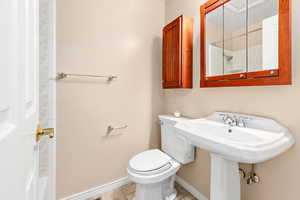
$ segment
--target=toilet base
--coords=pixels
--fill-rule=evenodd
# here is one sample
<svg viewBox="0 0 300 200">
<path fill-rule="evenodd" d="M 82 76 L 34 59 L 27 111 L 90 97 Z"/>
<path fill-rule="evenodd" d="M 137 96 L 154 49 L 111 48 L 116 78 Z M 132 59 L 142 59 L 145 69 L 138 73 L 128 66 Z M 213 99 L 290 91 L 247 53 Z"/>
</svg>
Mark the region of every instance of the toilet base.
<svg viewBox="0 0 300 200">
<path fill-rule="evenodd" d="M 175 191 L 171 194 L 164 199 L 166 200 L 175 200 L 177 196 L 177 192 L 174 188 Z"/>
<path fill-rule="evenodd" d="M 136 193 L 134 199 L 135 200 L 175 200 L 177 196 L 177 192 L 174 186 L 175 176 L 175 175 L 171 177 L 164 181 L 159 183 L 147 184 L 137 184 L 136 187 Z"/>
</svg>

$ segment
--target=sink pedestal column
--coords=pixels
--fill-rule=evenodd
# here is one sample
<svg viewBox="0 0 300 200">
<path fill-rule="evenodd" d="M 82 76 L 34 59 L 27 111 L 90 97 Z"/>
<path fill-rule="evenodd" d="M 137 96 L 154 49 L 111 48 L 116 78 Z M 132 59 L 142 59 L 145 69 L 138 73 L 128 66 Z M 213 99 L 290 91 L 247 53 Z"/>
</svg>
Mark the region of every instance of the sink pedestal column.
<svg viewBox="0 0 300 200">
<path fill-rule="evenodd" d="M 239 164 L 236 162 L 231 161 L 227 160 L 220 156 L 215 154 L 211 154 L 211 191 L 210 200 L 240 200 L 240 183 Z"/>
</svg>

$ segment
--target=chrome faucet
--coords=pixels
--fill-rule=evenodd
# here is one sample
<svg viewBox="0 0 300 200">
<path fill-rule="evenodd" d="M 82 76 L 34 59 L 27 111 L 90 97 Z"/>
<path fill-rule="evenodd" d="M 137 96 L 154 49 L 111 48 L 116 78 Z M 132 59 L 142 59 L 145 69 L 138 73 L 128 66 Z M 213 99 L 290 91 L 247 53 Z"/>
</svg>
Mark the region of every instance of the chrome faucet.
<svg viewBox="0 0 300 200">
<path fill-rule="evenodd" d="M 245 129 L 246 125 L 246 120 L 250 120 L 250 118 L 241 116 L 236 117 L 238 116 L 235 115 L 231 116 L 228 114 L 220 114 L 221 117 L 222 115 L 222 119 L 224 123 L 224 124 L 228 125 L 232 127 L 233 126 L 244 127 Z"/>
<path fill-rule="evenodd" d="M 231 115 L 225 114 L 220 116 L 224 117 L 222 118 L 225 125 L 226 124 L 230 126 L 236 126 L 237 124 L 236 118 L 234 117 L 229 116 Z"/>
</svg>

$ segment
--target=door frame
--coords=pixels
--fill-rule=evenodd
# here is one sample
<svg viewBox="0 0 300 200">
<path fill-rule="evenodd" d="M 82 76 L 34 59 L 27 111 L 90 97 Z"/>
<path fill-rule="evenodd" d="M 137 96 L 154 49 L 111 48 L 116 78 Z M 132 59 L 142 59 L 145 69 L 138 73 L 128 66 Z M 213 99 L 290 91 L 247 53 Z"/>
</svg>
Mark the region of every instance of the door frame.
<svg viewBox="0 0 300 200">
<path fill-rule="evenodd" d="M 49 103 L 48 107 L 49 113 L 49 118 L 48 116 L 49 121 L 48 123 L 50 127 L 55 129 L 55 136 L 51 141 L 49 147 L 49 174 L 49 189 L 48 200 L 56 200 L 56 132 L 57 134 L 56 125 L 56 72 L 56 17 L 56 0 L 49 0 L 49 56 Z"/>
</svg>

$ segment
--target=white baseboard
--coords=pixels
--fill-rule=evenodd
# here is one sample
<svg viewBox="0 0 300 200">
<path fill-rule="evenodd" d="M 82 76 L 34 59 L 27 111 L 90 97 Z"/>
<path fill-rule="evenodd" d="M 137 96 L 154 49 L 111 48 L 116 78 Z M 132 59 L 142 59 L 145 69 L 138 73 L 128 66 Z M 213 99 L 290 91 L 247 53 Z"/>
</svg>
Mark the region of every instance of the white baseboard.
<svg viewBox="0 0 300 200">
<path fill-rule="evenodd" d="M 131 182 L 130 181 L 128 178 L 129 177 L 126 177 L 122 178 L 113 182 L 96 187 L 90 189 L 73 195 L 60 199 L 63 200 L 86 200 L 86 199 L 100 196 L 104 193 L 118 188 L 127 184 Z M 195 197 L 199 200 L 209 200 L 204 195 L 191 185 L 184 180 L 178 176 L 176 176 L 176 182 Z"/>
<path fill-rule="evenodd" d="M 125 177 L 123 178 L 122 178 L 113 182 L 96 187 L 90 189 L 76 194 L 72 195 L 68 197 L 63 198 L 60 200 L 85 200 L 89 198 L 97 197 L 104 193 L 118 188 L 129 183 L 131 181 L 127 178 L 129 177 Z"/>
<path fill-rule="evenodd" d="M 194 187 L 178 176 L 176 176 L 176 182 L 186 190 L 189 192 L 195 197 L 199 200 L 208 200 L 208 198 L 206 197 L 199 191 Z"/>
</svg>

